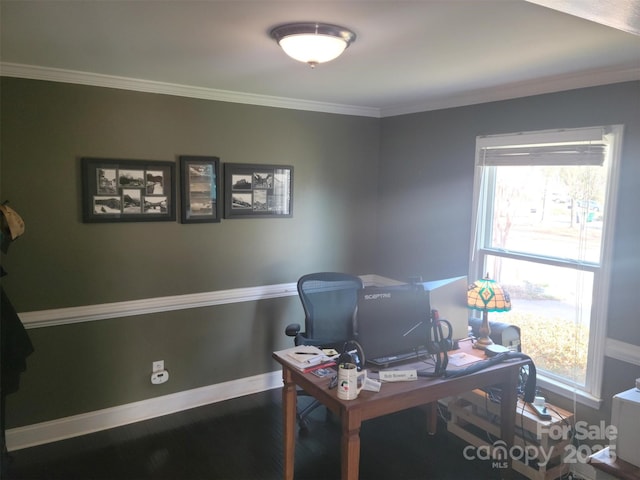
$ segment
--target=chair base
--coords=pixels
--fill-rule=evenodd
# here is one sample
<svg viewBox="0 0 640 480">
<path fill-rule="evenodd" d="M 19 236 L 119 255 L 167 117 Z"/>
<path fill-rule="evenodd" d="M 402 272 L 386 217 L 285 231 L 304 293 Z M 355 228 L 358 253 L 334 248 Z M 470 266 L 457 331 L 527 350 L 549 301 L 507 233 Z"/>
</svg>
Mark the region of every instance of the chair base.
<svg viewBox="0 0 640 480">
<path fill-rule="evenodd" d="M 297 411 L 296 416 L 300 435 L 306 435 L 309 431 L 309 425 L 310 421 L 308 417 L 315 410 L 319 407 L 324 406 L 319 402 L 317 400 L 313 400 L 310 404 L 301 409 L 302 410 Z M 331 417 L 331 411 L 328 409 L 326 409 L 325 421 L 329 421 Z"/>
</svg>

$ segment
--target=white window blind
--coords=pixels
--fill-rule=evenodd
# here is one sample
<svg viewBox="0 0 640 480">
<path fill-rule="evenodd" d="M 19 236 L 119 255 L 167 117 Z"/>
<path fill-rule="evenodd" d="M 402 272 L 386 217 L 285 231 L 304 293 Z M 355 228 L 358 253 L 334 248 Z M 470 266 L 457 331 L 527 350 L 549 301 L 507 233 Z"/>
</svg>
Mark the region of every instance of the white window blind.
<svg viewBox="0 0 640 480">
<path fill-rule="evenodd" d="M 602 166 L 607 154 L 607 144 L 604 139 L 607 132 L 605 128 L 586 128 L 588 129 L 562 130 L 544 132 L 524 133 L 496 136 L 479 137 L 477 141 L 477 165 L 482 166 L 504 166 L 527 165 L 556 166 Z"/>
</svg>

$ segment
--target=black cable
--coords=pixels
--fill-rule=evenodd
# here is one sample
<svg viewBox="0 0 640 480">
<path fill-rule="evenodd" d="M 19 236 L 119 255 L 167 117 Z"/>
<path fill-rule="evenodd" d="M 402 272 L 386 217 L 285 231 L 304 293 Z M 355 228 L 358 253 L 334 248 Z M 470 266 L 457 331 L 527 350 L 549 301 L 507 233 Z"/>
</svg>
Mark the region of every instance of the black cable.
<svg viewBox="0 0 640 480">
<path fill-rule="evenodd" d="M 435 360 L 432 355 L 423 356 L 425 357 L 420 360 L 420 361 L 425 364 L 429 366 L 435 367 Z"/>
<path fill-rule="evenodd" d="M 548 409 L 552 410 L 562 421 L 565 424 L 573 429 L 573 425 L 570 424 L 565 417 L 556 410 L 553 406 L 549 405 L 547 405 Z"/>
<path fill-rule="evenodd" d="M 525 403 L 523 400 L 522 403 L 520 415 L 520 421 L 521 437 L 523 441 L 523 448 L 526 452 L 527 445 L 526 432 L 524 428 L 524 415 Z"/>
<path fill-rule="evenodd" d="M 533 402 L 535 396 L 536 380 L 536 375 L 535 366 L 532 359 L 528 356 L 521 353 L 508 351 L 508 352 L 501 353 L 487 359 L 479 361 L 463 369 L 452 371 L 444 371 L 444 378 L 453 378 L 474 373 L 494 365 L 510 359 L 525 359 L 529 361 L 529 377 L 525 386 L 524 393 L 524 401 L 529 403 Z"/>
</svg>

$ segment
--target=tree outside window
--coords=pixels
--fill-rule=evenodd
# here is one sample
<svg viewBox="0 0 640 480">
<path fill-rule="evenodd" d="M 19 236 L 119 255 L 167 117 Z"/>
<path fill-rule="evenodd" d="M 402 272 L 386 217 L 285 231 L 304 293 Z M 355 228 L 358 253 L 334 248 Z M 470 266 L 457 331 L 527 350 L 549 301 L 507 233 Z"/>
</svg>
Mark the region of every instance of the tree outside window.
<svg viewBox="0 0 640 480">
<path fill-rule="evenodd" d="M 587 396 L 597 397 L 600 389 L 608 281 L 608 260 L 610 256 L 613 222 L 608 221 L 614 210 L 611 200 L 622 128 L 616 126 L 524 133 L 478 138 L 475 187 L 476 216 L 473 236 L 470 275 L 474 280 L 488 273 L 511 294 L 512 311 L 492 315 L 491 320 L 516 324 L 522 329 L 522 350 L 531 356 L 542 375 L 559 388 L 581 389 Z"/>
</svg>

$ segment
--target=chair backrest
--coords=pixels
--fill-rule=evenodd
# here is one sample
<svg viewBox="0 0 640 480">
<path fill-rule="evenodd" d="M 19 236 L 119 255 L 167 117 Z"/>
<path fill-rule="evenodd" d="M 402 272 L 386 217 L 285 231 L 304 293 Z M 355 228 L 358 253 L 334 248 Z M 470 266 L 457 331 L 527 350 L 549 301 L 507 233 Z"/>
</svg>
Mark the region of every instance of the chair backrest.
<svg viewBox="0 0 640 480">
<path fill-rule="evenodd" d="M 355 318 L 357 309 L 358 291 L 363 288 L 362 281 L 359 277 L 343 273 L 333 272 L 321 272 L 304 275 L 298 280 L 297 288 L 305 313 L 305 338 L 310 339 L 317 339 L 330 343 L 343 342 L 353 339 Z"/>
</svg>

